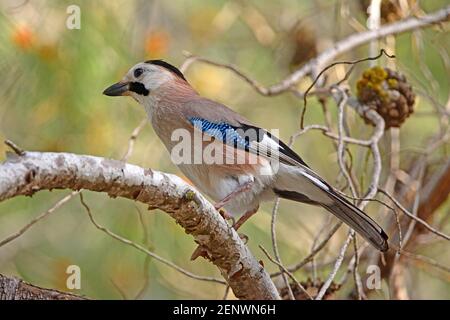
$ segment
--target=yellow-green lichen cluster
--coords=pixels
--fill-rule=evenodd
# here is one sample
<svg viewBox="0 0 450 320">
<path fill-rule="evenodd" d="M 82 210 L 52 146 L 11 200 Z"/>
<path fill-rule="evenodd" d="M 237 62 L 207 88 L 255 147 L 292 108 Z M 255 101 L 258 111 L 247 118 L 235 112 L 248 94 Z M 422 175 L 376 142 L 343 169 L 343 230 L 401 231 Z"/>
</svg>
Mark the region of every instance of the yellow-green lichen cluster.
<svg viewBox="0 0 450 320">
<path fill-rule="evenodd" d="M 356 84 L 357 96 L 360 102 L 365 104 L 378 112 L 383 118 L 386 124 L 385 128 L 394 127 L 399 127 L 413 111 L 415 96 L 410 85 L 406 81 L 404 76 L 390 69 L 377 66 L 364 71 L 361 77 Z M 367 123 L 371 123 L 370 119 L 364 118 Z"/>
<path fill-rule="evenodd" d="M 374 67 L 364 71 L 361 79 L 357 83 L 357 91 L 358 97 L 362 96 L 365 90 L 369 89 L 375 93 L 379 97 L 384 99 L 388 96 L 385 90 L 383 90 L 383 85 L 388 75 L 384 69 L 380 67 Z"/>
<path fill-rule="evenodd" d="M 187 201 L 191 201 L 195 199 L 195 192 L 191 191 L 187 191 L 184 196 Z"/>
</svg>

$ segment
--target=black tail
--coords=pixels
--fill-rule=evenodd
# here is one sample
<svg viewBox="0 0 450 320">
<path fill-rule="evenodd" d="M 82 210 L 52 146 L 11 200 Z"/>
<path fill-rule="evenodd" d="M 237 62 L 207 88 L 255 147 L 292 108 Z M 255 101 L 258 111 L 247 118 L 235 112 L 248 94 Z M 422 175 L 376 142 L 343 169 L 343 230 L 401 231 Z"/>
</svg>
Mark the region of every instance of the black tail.
<svg viewBox="0 0 450 320">
<path fill-rule="evenodd" d="M 303 194 L 292 191 L 284 191 L 274 189 L 275 193 L 281 197 L 287 199 L 310 204 L 322 206 L 348 225 L 358 233 L 377 249 L 384 252 L 389 249 L 387 241 L 388 237 L 380 226 L 362 211 L 338 194 L 333 191 L 320 189 L 327 194 L 331 201 L 328 203 L 320 203 L 309 198 Z"/>
<path fill-rule="evenodd" d="M 352 228 L 370 243 L 379 250 L 383 252 L 387 251 L 389 249 L 387 241 L 388 237 L 380 226 L 361 210 L 356 207 L 341 196 L 332 192 L 329 192 L 330 197 L 334 200 L 332 205 L 324 204 L 320 204 L 325 208 Z"/>
</svg>

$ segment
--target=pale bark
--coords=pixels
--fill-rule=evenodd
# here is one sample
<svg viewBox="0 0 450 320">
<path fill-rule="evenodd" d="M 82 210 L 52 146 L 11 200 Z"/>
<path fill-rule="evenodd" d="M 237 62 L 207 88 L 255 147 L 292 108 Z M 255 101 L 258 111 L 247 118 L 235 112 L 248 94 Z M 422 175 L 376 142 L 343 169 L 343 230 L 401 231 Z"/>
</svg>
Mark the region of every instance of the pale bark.
<svg viewBox="0 0 450 320">
<path fill-rule="evenodd" d="M 7 277 L 0 274 L 0 300 L 84 300 L 85 298 L 80 296 L 62 292 L 57 290 L 41 288 L 25 282 L 17 278 L 13 277 Z"/>
<path fill-rule="evenodd" d="M 63 189 L 79 190 L 83 189 L 106 193 L 112 197 L 122 197 L 145 203 L 151 208 L 158 208 L 169 214 L 186 232 L 194 237 L 196 242 L 205 248 L 211 262 L 216 265 L 236 296 L 242 299 L 279 299 L 279 295 L 268 274 L 253 256 L 234 229 L 230 227 L 214 208 L 200 193 L 176 176 L 105 158 L 64 153 L 25 152 L 21 156 L 9 155 L 7 161 L 0 165 L 0 201 L 21 195 L 31 195 L 40 190 Z"/>
<path fill-rule="evenodd" d="M 279 83 L 272 86 L 266 89 L 266 95 L 274 95 L 282 93 L 294 85 L 306 75 L 311 74 L 315 77 L 323 67 L 340 55 L 353 49 L 359 46 L 370 42 L 377 39 L 380 39 L 389 35 L 398 34 L 430 26 L 437 23 L 448 21 L 450 14 L 450 5 L 421 17 L 413 17 L 389 24 L 383 26 L 375 30 L 370 30 L 353 34 L 333 44 L 333 46 L 312 59 Z"/>
<path fill-rule="evenodd" d="M 256 80 L 246 74 L 237 67 L 231 64 L 218 63 L 218 62 L 186 52 L 187 59 L 180 69 L 184 72 L 196 61 L 202 62 L 230 70 L 254 88 L 260 95 L 269 96 L 278 95 L 293 89 L 298 82 L 306 76 L 311 75 L 314 77 L 328 64 L 341 55 L 363 45 L 384 37 L 403 33 L 432 26 L 432 25 L 448 21 L 450 16 L 450 6 L 447 6 L 434 12 L 432 12 L 421 17 L 412 17 L 388 24 L 382 26 L 378 29 L 355 33 L 335 43 L 329 48 L 310 60 L 295 71 L 279 82 L 270 86 L 265 86 Z"/>
</svg>

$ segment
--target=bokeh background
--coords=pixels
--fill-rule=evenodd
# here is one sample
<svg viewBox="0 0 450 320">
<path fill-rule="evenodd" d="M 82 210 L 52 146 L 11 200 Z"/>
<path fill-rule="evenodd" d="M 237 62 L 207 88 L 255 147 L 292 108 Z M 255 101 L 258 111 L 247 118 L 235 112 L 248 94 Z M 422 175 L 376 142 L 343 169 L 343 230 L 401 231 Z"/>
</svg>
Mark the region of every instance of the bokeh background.
<svg viewBox="0 0 450 320">
<path fill-rule="evenodd" d="M 135 63 L 152 58 L 160 58 L 178 66 L 185 60 L 184 51 L 222 62 L 233 63 L 263 84 L 274 84 L 308 59 L 347 35 L 365 28 L 367 18 L 361 1 L 310 0 L 252 1 L 146 1 L 142 0 L 82 1 L 0 0 L 0 140 L 11 139 L 26 150 L 72 152 L 120 159 L 125 151 L 130 134 L 145 116 L 144 110 L 131 99 L 112 99 L 102 95 L 103 89 L 115 82 Z M 66 267 L 73 264 L 80 266 L 82 274 L 81 289 L 73 292 L 99 299 L 143 298 L 148 299 L 217 299 L 223 296 L 223 286 L 190 279 L 95 229 L 76 197 L 50 217 L 40 222 L 18 239 L 0 248 L 0 273 L 17 276 L 34 284 L 66 291 Z M 99 222 L 119 234 L 146 246 L 160 255 L 197 274 L 220 276 L 215 267 L 202 259 L 190 262 L 189 257 L 197 245 L 167 215 L 157 210 L 149 212 L 145 207 L 131 201 L 109 198 L 102 194 L 84 192 L 86 201 Z M 278 129 L 284 141 L 298 129 L 302 102 L 289 93 L 270 98 L 261 96 L 231 72 L 196 62 L 186 73 L 187 80 L 203 95 L 226 104 L 263 127 Z M 450 35 L 432 28 L 420 32 L 420 42 L 410 33 L 396 37 L 395 48 L 397 59 L 394 66 L 406 75 L 416 90 L 428 93 L 441 104 L 446 104 L 450 88 L 449 70 L 444 57 L 449 57 Z M 309 253 L 314 237 L 328 216 L 323 209 L 282 201 L 277 227 L 280 249 L 285 265 L 297 262 Z M 0 240 L 10 235 L 70 191 L 56 191 L 36 193 L 32 198 L 20 197 L 0 203 Z M 415 113 L 401 129 L 401 157 L 403 166 L 436 130 L 438 120 L 430 101 L 418 96 Z M 342 186 L 344 181 L 337 175 L 338 169 L 333 143 L 318 133 L 307 133 L 293 147 L 315 169 L 332 183 Z M 182 174 L 170 162 L 167 153 L 148 124 L 139 137 L 129 162 L 167 172 Z M 408 280 L 413 287 L 412 298 L 450 298 L 449 275 L 437 277 L 419 268 L 411 268 Z M 276 270 L 258 248 L 259 243 L 270 249 L 270 204 L 266 204 L 241 230 L 250 237 L 249 246 L 258 259 L 263 259 L 268 270 Z M 447 243 L 437 242 L 418 251 L 449 265 L 450 257 Z M 334 258 L 348 230 L 342 228 L 317 260 L 327 262 Z M 73 3 L 81 7 L 81 30 L 66 29 L 67 7 Z M 320 105 L 311 97 L 305 123 L 324 123 Z M 349 122 L 356 136 L 367 137 L 371 130 L 355 115 Z M 426 13 L 444 7 L 448 0 L 420 1 L 420 6 Z M 363 46 L 339 58 L 353 59 L 368 56 L 368 46 Z M 367 211 L 382 223 L 384 218 L 376 204 L 370 204 Z M 317 270 L 319 278 L 326 278 L 332 266 L 325 264 Z M 344 74 L 345 67 L 336 67 L 328 76 L 338 79 Z M 387 139 L 381 145 L 384 162 L 389 162 Z M 438 219 L 447 216 L 450 208 L 448 203 L 439 209 Z M 307 268 L 296 274 L 303 281 L 312 275 Z M 373 294 L 372 298 L 387 298 L 386 287 Z M 357 74 L 368 64 L 356 68 L 350 84 L 355 84 Z M 0 161 L 5 159 L 6 146 L 0 143 Z M 353 286 L 349 282 L 339 293 L 344 296 Z M 303 91 L 310 83 L 308 79 L 298 85 Z M 383 66 L 391 62 L 382 57 L 378 63 Z M 438 153 L 450 151 L 447 144 Z M 334 117 L 337 109 L 330 105 Z M 443 230 L 450 231 L 448 222 Z M 357 161 L 366 155 L 359 153 Z"/>
</svg>

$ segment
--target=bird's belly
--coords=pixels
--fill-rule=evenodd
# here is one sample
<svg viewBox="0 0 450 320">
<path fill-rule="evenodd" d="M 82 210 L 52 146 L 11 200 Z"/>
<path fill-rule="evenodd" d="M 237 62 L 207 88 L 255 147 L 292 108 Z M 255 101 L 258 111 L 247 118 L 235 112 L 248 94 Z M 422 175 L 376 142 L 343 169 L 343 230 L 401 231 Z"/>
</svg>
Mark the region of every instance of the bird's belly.
<svg viewBox="0 0 450 320">
<path fill-rule="evenodd" d="M 273 176 L 266 174 L 262 175 L 252 172 L 241 166 L 241 170 L 223 165 L 213 165 L 179 164 L 179 168 L 186 176 L 200 191 L 208 196 L 215 202 L 219 202 L 232 193 L 247 183 L 251 183 L 249 190 L 239 193 L 234 196 L 226 203 L 224 207 L 227 213 L 238 216 L 248 211 L 256 209 L 261 201 L 262 197 L 267 198 L 267 194 L 272 194 L 272 192 L 267 192 L 268 187 L 273 180 Z"/>
</svg>

